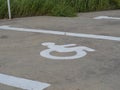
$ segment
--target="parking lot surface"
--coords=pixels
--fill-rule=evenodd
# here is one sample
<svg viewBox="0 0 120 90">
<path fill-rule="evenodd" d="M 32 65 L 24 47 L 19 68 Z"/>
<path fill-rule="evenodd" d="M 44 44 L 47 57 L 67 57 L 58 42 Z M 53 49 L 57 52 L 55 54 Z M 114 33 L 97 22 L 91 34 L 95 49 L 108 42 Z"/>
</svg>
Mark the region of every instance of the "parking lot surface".
<svg viewBox="0 0 120 90">
<path fill-rule="evenodd" d="M 67 17 L 56 17 L 46 16 L 34 17 L 20 18 L 14 19 L 10 21 L 6 20 L 0 20 L 0 26 L 6 25 L 12 27 L 16 28 L 15 30 L 5 29 L 0 29 L 0 74 L 14 76 L 12 77 L 24 78 L 24 79 L 36 81 L 48 84 L 50 85 L 43 90 L 120 90 L 120 20 L 96 20 L 92 18 L 102 15 L 107 15 L 115 17 L 120 17 L 120 10 L 115 11 L 108 11 L 89 13 L 83 13 L 78 15 L 78 17 L 69 18 Z M 14 85 L 7 85 L 1 82 L 0 86 L 0 90 L 25 90 L 22 88 L 20 88 Z M 99 39 L 102 37 L 98 38 L 84 37 L 80 36 L 81 34 L 90 35 L 97 35 L 104 37 L 104 36 L 117 38 L 117 40 Z M 66 33 L 62 35 L 54 34 L 53 33 L 57 31 Z M 78 36 L 74 35 L 67 35 L 67 33 L 79 34 Z M 19 29 L 26 30 L 34 30 L 32 31 L 19 31 Z M 41 33 L 40 29 L 48 33 Z M 39 89 L 32 88 L 28 90 L 37 90 Z M 48 31 L 53 31 L 52 34 Z"/>
</svg>

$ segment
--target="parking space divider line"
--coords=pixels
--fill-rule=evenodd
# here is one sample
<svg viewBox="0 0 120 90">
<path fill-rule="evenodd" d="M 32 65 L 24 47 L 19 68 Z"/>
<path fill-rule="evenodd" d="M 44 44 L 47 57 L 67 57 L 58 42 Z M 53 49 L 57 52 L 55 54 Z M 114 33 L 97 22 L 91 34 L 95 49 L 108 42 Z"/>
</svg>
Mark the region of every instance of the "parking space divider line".
<svg viewBox="0 0 120 90">
<path fill-rule="evenodd" d="M 5 25 L 4 26 L 0 26 L 0 29 L 3 30 L 9 30 L 20 31 L 31 32 L 42 33 L 49 34 L 62 35 L 69 36 L 78 37 L 87 38 L 98 39 L 107 40 L 120 41 L 120 37 L 109 36 L 99 35 L 90 34 L 78 33 L 67 32 L 57 31 L 50 30 L 36 29 L 32 29 L 20 28 L 12 27 Z"/>
<path fill-rule="evenodd" d="M 28 90 L 42 90 L 50 86 L 50 84 L 45 83 L 31 80 L 26 79 L 12 76 L 7 75 L 3 74 L 0 74 L 0 83 L 5 85 L 12 86 L 14 87 L 23 89 Z"/>
</svg>

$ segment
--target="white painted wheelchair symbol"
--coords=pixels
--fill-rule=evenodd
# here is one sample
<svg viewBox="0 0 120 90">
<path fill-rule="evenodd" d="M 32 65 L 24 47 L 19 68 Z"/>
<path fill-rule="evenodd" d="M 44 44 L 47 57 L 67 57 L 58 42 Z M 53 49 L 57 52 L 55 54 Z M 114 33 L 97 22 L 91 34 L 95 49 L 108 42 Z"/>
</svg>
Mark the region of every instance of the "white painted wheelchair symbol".
<svg viewBox="0 0 120 90">
<path fill-rule="evenodd" d="M 44 51 L 40 52 L 40 55 L 46 58 L 60 60 L 75 59 L 77 59 L 85 56 L 86 54 L 87 56 L 87 52 L 86 51 L 92 52 L 96 50 L 83 46 L 76 46 L 76 44 L 61 45 L 55 45 L 55 43 L 49 42 L 45 42 L 47 43 L 42 43 L 43 46 L 46 46 L 50 49 L 42 50 Z M 58 56 L 50 55 L 52 54 L 50 53 L 55 51 L 59 53 L 65 53 L 72 52 L 76 52 L 76 54 L 72 56 L 64 56 L 66 57 L 62 56 Z"/>
</svg>

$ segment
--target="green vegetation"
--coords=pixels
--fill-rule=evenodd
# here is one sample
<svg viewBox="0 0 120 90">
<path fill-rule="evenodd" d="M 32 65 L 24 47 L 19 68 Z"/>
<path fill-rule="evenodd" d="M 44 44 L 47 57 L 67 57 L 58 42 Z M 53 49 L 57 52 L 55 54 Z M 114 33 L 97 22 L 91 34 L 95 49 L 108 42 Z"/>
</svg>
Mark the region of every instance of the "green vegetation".
<svg viewBox="0 0 120 90">
<path fill-rule="evenodd" d="M 120 0 L 11 0 L 11 7 L 12 17 L 20 17 L 31 16 L 46 15 L 63 16 L 70 16 L 68 17 L 76 16 L 78 12 L 82 12 L 95 11 L 102 10 L 119 9 L 120 7 Z M 6 18 L 8 17 L 7 12 L 7 0 L 0 0 L 0 18 Z"/>
</svg>

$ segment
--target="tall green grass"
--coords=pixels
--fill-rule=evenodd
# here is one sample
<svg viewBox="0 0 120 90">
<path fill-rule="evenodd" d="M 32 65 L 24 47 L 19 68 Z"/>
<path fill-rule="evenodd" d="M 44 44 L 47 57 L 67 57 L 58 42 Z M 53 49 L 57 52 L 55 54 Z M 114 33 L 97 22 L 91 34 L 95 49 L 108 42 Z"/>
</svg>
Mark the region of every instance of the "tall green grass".
<svg viewBox="0 0 120 90">
<path fill-rule="evenodd" d="M 72 16 L 76 16 L 77 14 L 77 12 L 84 12 L 93 11 L 102 10 L 115 9 L 120 8 L 120 0 L 11 0 L 11 7 L 12 17 L 20 17 L 31 16 L 46 15 L 63 16 L 67 16 L 71 17 Z M 0 18 L 6 18 L 8 17 L 7 12 L 7 3 L 6 1 L 8 0 L 0 0 Z"/>
</svg>

